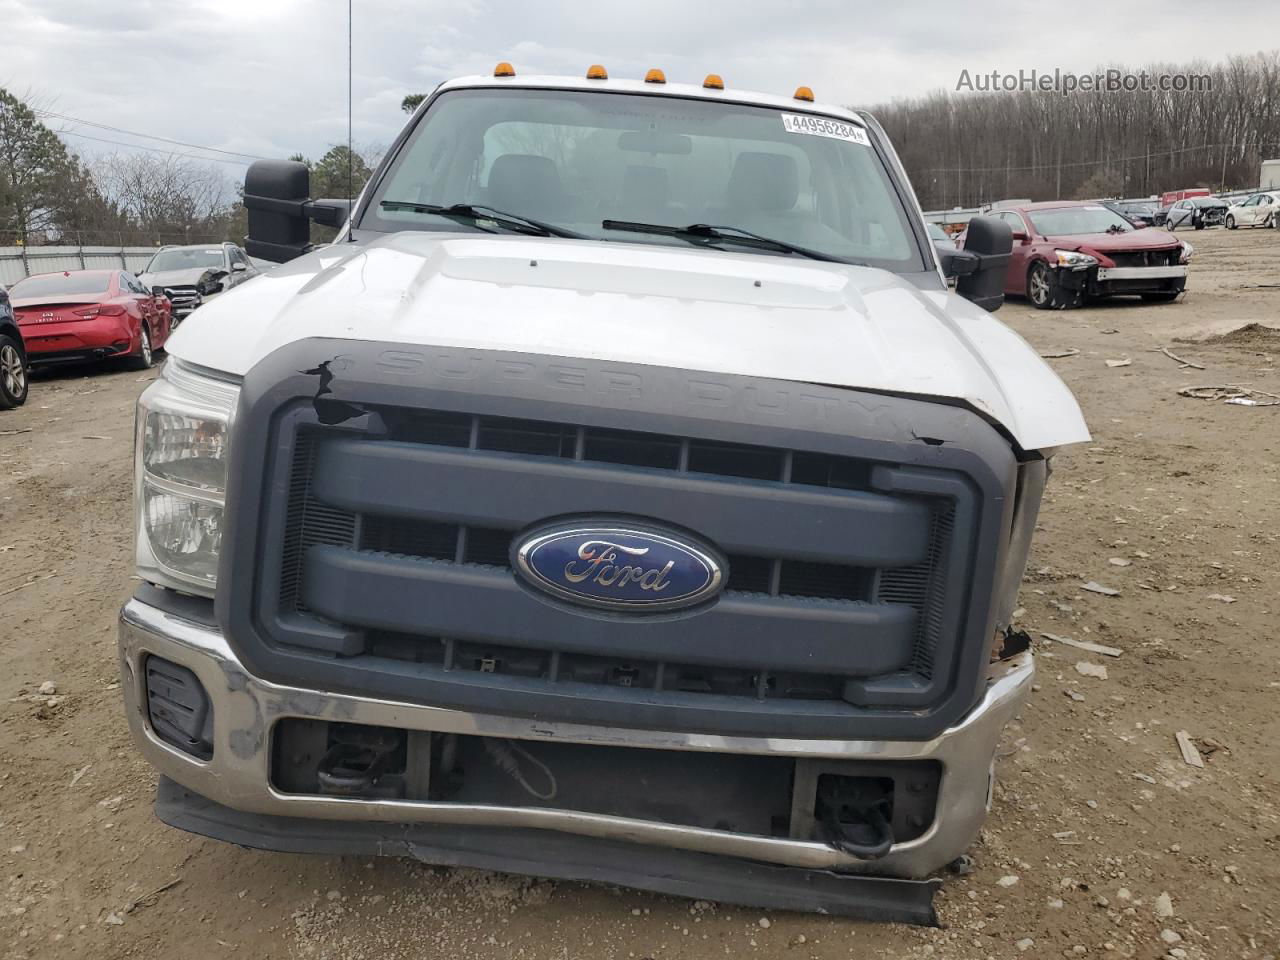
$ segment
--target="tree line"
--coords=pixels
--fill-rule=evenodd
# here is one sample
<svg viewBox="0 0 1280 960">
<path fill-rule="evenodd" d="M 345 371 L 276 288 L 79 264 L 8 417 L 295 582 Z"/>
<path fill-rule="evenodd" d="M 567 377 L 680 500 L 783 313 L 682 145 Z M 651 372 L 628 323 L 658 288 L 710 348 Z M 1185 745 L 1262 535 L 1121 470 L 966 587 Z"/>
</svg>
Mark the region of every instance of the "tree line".
<svg viewBox="0 0 1280 960">
<path fill-rule="evenodd" d="M 1230 58 L 1223 63 L 1157 64 L 1143 68 L 1147 74 L 1195 74 L 1209 79 L 1196 91 L 1126 90 L 1111 92 L 936 92 L 920 98 L 895 101 L 873 110 L 892 138 L 925 209 L 973 206 L 1004 198 L 1046 199 L 1145 196 L 1188 186 L 1219 190 L 1256 188 L 1262 160 L 1280 157 L 1280 50 Z M 87 159 L 73 152 L 30 104 L 0 87 L 0 245 L 84 242 L 135 245 L 242 239 L 246 229 L 240 182 L 232 180 L 226 167 L 188 155 L 155 151 L 120 153 Z M 346 146 L 333 146 L 316 162 L 295 154 L 311 168 L 313 197 L 343 197 L 357 194 L 377 164 L 377 150 L 348 151 Z M 405 97 L 401 108 L 411 114 L 423 98 L 417 94 Z M 317 227 L 315 240 L 332 234 Z"/>
<path fill-rule="evenodd" d="M 1147 74 L 1194 74 L 1208 77 L 1207 89 L 1191 92 L 1128 90 L 1062 94 L 1054 92 L 938 92 L 919 98 L 896 101 L 872 110 L 891 136 L 924 209 L 967 207 L 1006 198 L 1056 199 L 1147 196 L 1186 187 L 1207 187 L 1217 192 L 1258 187 L 1261 161 L 1280 157 L 1280 50 L 1230 58 L 1223 63 L 1157 64 L 1143 68 Z"/>
<path fill-rule="evenodd" d="M 36 107 L 0 87 L 0 246 L 62 244 L 143 246 L 221 241 L 242 242 L 248 228 L 242 200 L 242 174 L 234 181 L 228 167 L 185 154 L 159 151 L 122 152 L 85 159 L 70 149 L 57 132 L 42 121 Z M 312 171 L 312 193 L 318 197 L 343 197 L 358 194 L 377 162 L 376 150 L 353 151 L 342 145 L 330 148 L 317 162 L 299 154 L 291 158 L 306 163 Z"/>
</svg>

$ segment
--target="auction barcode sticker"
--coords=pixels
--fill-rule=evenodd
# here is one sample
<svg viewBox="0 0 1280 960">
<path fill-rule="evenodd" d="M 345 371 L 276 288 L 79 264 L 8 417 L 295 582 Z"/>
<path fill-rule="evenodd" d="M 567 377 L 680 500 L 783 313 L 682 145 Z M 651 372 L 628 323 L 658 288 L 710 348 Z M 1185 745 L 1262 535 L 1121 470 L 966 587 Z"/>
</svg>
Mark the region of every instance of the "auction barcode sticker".
<svg viewBox="0 0 1280 960">
<path fill-rule="evenodd" d="M 782 117 L 785 131 L 789 133 L 821 136 L 860 144 L 869 147 L 869 139 L 864 129 L 858 125 L 837 120 L 809 115 L 796 115 L 783 113 Z"/>
</svg>

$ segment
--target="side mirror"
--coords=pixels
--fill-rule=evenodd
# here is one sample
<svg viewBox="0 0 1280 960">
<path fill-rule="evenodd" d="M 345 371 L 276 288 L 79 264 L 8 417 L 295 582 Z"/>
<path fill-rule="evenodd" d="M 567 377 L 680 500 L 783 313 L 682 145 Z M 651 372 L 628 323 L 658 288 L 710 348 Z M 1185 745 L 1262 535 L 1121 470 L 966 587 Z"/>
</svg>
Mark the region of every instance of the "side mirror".
<svg viewBox="0 0 1280 960">
<path fill-rule="evenodd" d="M 231 265 L 231 273 L 237 273 L 246 272 L 248 268 L 246 263 L 240 262 L 233 262 Z"/>
<path fill-rule="evenodd" d="M 1011 235 L 1011 239 L 1025 244 L 1030 241 L 1029 235 L 1023 231 L 1012 231 Z"/>
<path fill-rule="evenodd" d="M 247 213 L 248 231 L 245 247 L 249 255 L 277 262 L 285 262 L 305 253 L 309 247 L 310 224 L 302 206 L 309 200 L 309 170 L 305 164 L 295 161 L 264 160 L 252 163 L 246 174 L 243 202 Z"/>
<path fill-rule="evenodd" d="M 1010 260 L 1014 235 L 1008 223 L 996 218 L 976 217 L 970 221 L 966 234 L 964 251 L 977 259 L 977 268 L 959 277 L 956 288 L 958 294 L 986 310 L 994 312 L 1003 304 L 1006 275 Z"/>
<path fill-rule="evenodd" d="M 351 203 L 345 200 L 322 200 L 313 202 L 310 198 L 309 170 L 305 164 L 295 161 L 265 160 L 252 163 L 246 175 L 243 203 L 248 215 L 248 233 L 244 247 L 250 256 L 275 262 L 286 262 L 310 251 L 310 220 L 331 227 L 341 227 L 350 215 Z"/>
</svg>

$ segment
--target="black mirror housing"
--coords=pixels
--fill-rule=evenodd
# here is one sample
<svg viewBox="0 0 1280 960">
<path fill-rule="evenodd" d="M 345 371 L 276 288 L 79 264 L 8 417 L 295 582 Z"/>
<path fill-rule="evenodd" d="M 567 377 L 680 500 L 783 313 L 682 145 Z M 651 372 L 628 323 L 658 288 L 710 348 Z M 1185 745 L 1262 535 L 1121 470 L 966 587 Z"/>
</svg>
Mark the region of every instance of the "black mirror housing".
<svg viewBox="0 0 1280 960">
<path fill-rule="evenodd" d="M 247 212 L 248 230 L 245 246 L 248 255 L 275 262 L 285 262 L 306 253 L 310 246 L 310 222 L 305 207 L 310 198 L 309 170 L 305 164 L 296 161 L 264 160 L 253 163 L 246 174 L 243 202 Z"/>
<path fill-rule="evenodd" d="M 964 251 L 977 259 L 977 268 L 957 279 L 956 293 L 990 312 L 997 310 L 1004 303 L 1004 289 L 1013 243 L 1012 229 L 1006 221 L 990 217 L 974 217 L 969 223 L 966 233 Z"/>
</svg>

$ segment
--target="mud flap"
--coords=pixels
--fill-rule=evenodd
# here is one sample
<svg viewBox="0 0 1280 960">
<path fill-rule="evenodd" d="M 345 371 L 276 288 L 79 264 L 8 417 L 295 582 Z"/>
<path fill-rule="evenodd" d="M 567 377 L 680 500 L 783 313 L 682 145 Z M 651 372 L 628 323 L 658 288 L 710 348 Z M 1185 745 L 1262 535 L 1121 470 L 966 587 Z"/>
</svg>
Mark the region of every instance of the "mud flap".
<svg viewBox="0 0 1280 960">
<path fill-rule="evenodd" d="M 710 900 L 746 907 L 837 915 L 860 919 L 938 926 L 932 898 L 942 881 L 880 878 L 769 864 L 714 855 L 548 831 L 449 824 L 403 824 L 361 821 L 336 821 L 251 814 L 221 806 L 161 776 L 155 806 L 158 819 L 177 829 L 251 848 L 293 853 L 409 857 L 431 865 L 484 869 L 553 879 L 613 884 L 675 896 Z"/>
</svg>

